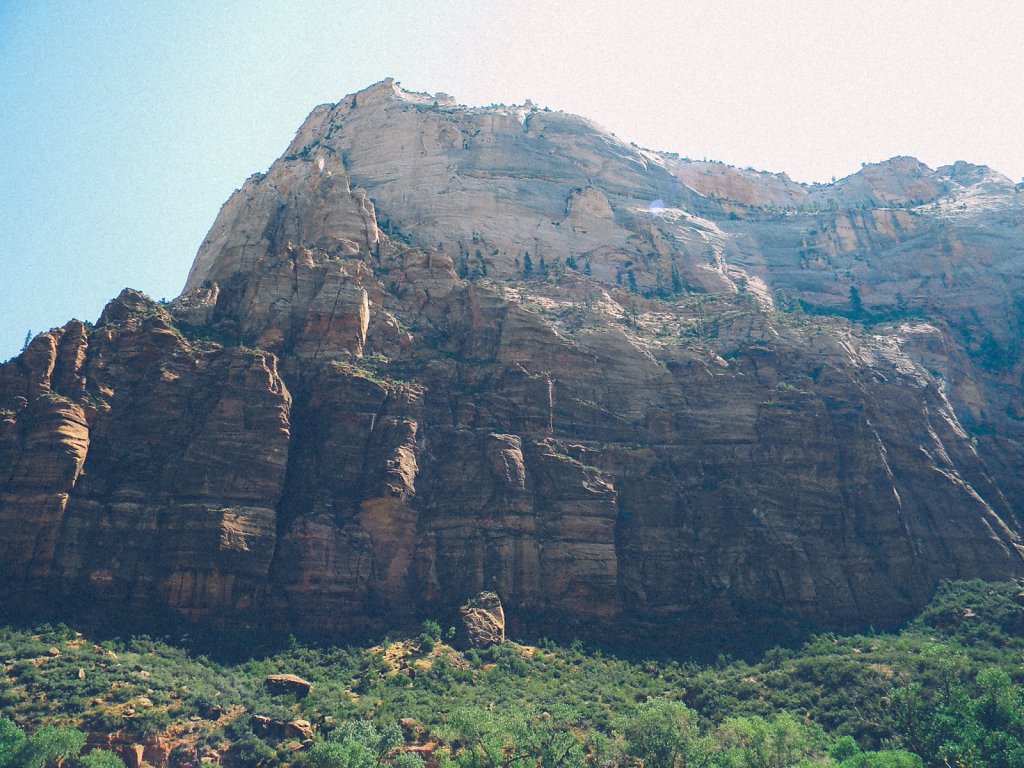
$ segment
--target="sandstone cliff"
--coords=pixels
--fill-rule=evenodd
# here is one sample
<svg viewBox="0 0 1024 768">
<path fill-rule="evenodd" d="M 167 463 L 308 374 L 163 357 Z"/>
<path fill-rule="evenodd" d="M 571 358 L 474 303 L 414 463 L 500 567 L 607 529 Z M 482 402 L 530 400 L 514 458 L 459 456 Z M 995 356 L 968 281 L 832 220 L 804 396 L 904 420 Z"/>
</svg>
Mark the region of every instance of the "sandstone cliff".
<svg viewBox="0 0 1024 768">
<path fill-rule="evenodd" d="M 0 564 L 8 610 L 44 596 L 81 605 L 173 612 L 212 626 L 262 625 L 339 634 L 452 611 L 481 589 L 499 593 L 511 626 L 547 622 L 570 631 L 616 632 L 656 625 L 687 634 L 763 616 L 807 619 L 834 626 L 893 623 L 924 602 L 941 578 L 1021 576 L 1022 367 L 1024 194 L 990 169 L 959 163 L 933 171 L 912 158 L 896 158 L 829 185 L 807 186 L 779 177 L 627 146 L 585 119 L 531 107 L 464 108 L 448 98 L 408 93 L 389 80 L 312 112 L 284 156 L 227 201 L 197 256 L 182 295 L 166 308 L 128 290 L 110 304 L 94 328 L 75 322 L 37 337 L 20 357 L 0 367 Z"/>
</svg>

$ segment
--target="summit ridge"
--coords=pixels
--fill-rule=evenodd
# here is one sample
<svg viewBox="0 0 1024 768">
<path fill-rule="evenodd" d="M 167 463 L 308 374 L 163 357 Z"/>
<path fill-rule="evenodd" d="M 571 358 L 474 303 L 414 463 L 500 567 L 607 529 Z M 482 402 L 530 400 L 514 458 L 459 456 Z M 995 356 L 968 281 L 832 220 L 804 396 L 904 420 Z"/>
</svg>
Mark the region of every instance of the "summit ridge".
<svg viewBox="0 0 1024 768">
<path fill-rule="evenodd" d="M 210 626 L 253 626 L 342 634 L 448 612 L 483 590 L 499 594 L 510 626 L 628 637 L 658 631 L 683 635 L 773 621 L 845 627 L 894 624 L 925 603 L 942 578 L 1024 576 L 1022 533 L 1024 416 L 1024 193 L 992 169 L 959 162 L 938 169 L 898 156 L 824 186 L 633 146 L 585 119 L 535 106 L 463 107 L 447 94 L 413 94 L 390 78 L 311 112 L 279 160 L 246 181 L 223 206 L 196 256 L 181 295 L 165 307 L 126 289 L 93 327 L 76 321 L 37 337 L 0 371 L 0 516 L 10 535 L 0 543 L 5 609 L 24 608 L 45 593 L 68 605 L 177 615 Z"/>
</svg>

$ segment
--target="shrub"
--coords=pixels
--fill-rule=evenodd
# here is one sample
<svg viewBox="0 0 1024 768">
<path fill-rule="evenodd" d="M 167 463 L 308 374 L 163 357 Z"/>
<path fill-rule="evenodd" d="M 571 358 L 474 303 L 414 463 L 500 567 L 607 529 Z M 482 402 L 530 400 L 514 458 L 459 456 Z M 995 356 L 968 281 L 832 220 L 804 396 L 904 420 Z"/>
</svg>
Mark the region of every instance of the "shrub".
<svg viewBox="0 0 1024 768">
<path fill-rule="evenodd" d="M 820 757 L 820 735 L 802 724 L 787 712 L 769 720 L 759 716 L 731 718 L 724 723 L 718 731 L 724 750 L 724 765 L 736 768 L 784 768 L 808 764 L 813 757 Z"/>
<path fill-rule="evenodd" d="M 80 757 L 76 762 L 77 768 L 126 768 L 125 763 L 114 753 L 106 750 L 96 749 Z"/>
<path fill-rule="evenodd" d="M 698 733 L 696 722 L 696 714 L 681 702 L 662 699 L 652 699 L 638 708 L 635 715 L 622 723 L 622 732 L 626 747 L 626 754 L 643 760 L 644 768 L 672 768 L 690 763 L 691 753 L 697 746 Z"/>
<path fill-rule="evenodd" d="M 0 717 L 0 768 L 44 768 L 49 764 L 62 762 L 78 755 L 84 746 L 86 739 L 85 734 L 72 728 L 45 726 L 28 738 L 9 720 Z"/>
</svg>

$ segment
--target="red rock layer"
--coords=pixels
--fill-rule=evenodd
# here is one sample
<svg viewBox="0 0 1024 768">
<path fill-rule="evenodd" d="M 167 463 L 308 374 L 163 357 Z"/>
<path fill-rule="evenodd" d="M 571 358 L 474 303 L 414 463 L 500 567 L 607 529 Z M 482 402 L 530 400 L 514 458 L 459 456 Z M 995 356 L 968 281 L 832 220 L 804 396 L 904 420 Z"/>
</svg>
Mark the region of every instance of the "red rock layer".
<svg viewBox="0 0 1024 768">
<path fill-rule="evenodd" d="M 129 290 L 109 305 L 95 328 L 75 322 L 35 338 L 22 355 L 0 367 L 0 572 L 7 610 L 45 597 L 97 608 L 176 615 L 213 627 L 260 625 L 340 634 L 452 611 L 482 589 L 498 593 L 513 627 L 528 621 L 622 633 L 654 625 L 687 634 L 769 615 L 846 626 L 893 623 L 924 602 L 940 578 L 1007 578 L 1024 572 L 1019 523 L 1022 400 L 1018 279 L 1006 276 L 1022 255 L 1019 193 L 985 170 L 960 164 L 936 172 L 904 157 L 818 190 L 775 176 L 693 164 L 628 147 L 581 119 L 524 108 L 469 110 L 403 92 L 388 82 L 312 114 L 286 156 L 229 200 L 195 261 L 186 292 L 167 309 Z"/>
</svg>

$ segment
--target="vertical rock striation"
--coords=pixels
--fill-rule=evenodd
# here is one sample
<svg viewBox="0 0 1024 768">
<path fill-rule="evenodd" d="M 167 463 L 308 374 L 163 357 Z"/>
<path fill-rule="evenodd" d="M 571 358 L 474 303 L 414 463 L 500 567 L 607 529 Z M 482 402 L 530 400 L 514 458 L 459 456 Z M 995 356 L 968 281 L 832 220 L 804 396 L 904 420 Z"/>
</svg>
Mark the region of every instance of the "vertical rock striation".
<svg viewBox="0 0 1024 768">
<path fill-rule="evenodd" d="M 4 610 L 22 609 L 44 595 L 84 609 L 166 613 L 216 627 L 258 626 L 337 634 L 377 629 L 427 615 L 450 615 L 481 590 L 498 594 L 512 625 L 574 632 L 690 634 L 769 619 L 808 620 L 837 627 L 895 623 L 926 600 L 940 578 L 1021 576 L 1022 370 L 1024 207 L 1020 190 L 991 170 L 962 163 L 933 170 L 911 158 L 896 158 L 829 185 L 807 187 L 790 179 L 638 149 L 580 118 L 531 107 L 463 108 L 447 97 L 408 93 L 390 79 L 311 114 L 282 158 L 231 196 L 200 249 L 181 296 L 166 308 L 126 289 L 92 328 L 77 321 L 36 337 L 20 356 L 0 367 L 0 556 Z"/>
</svg>

